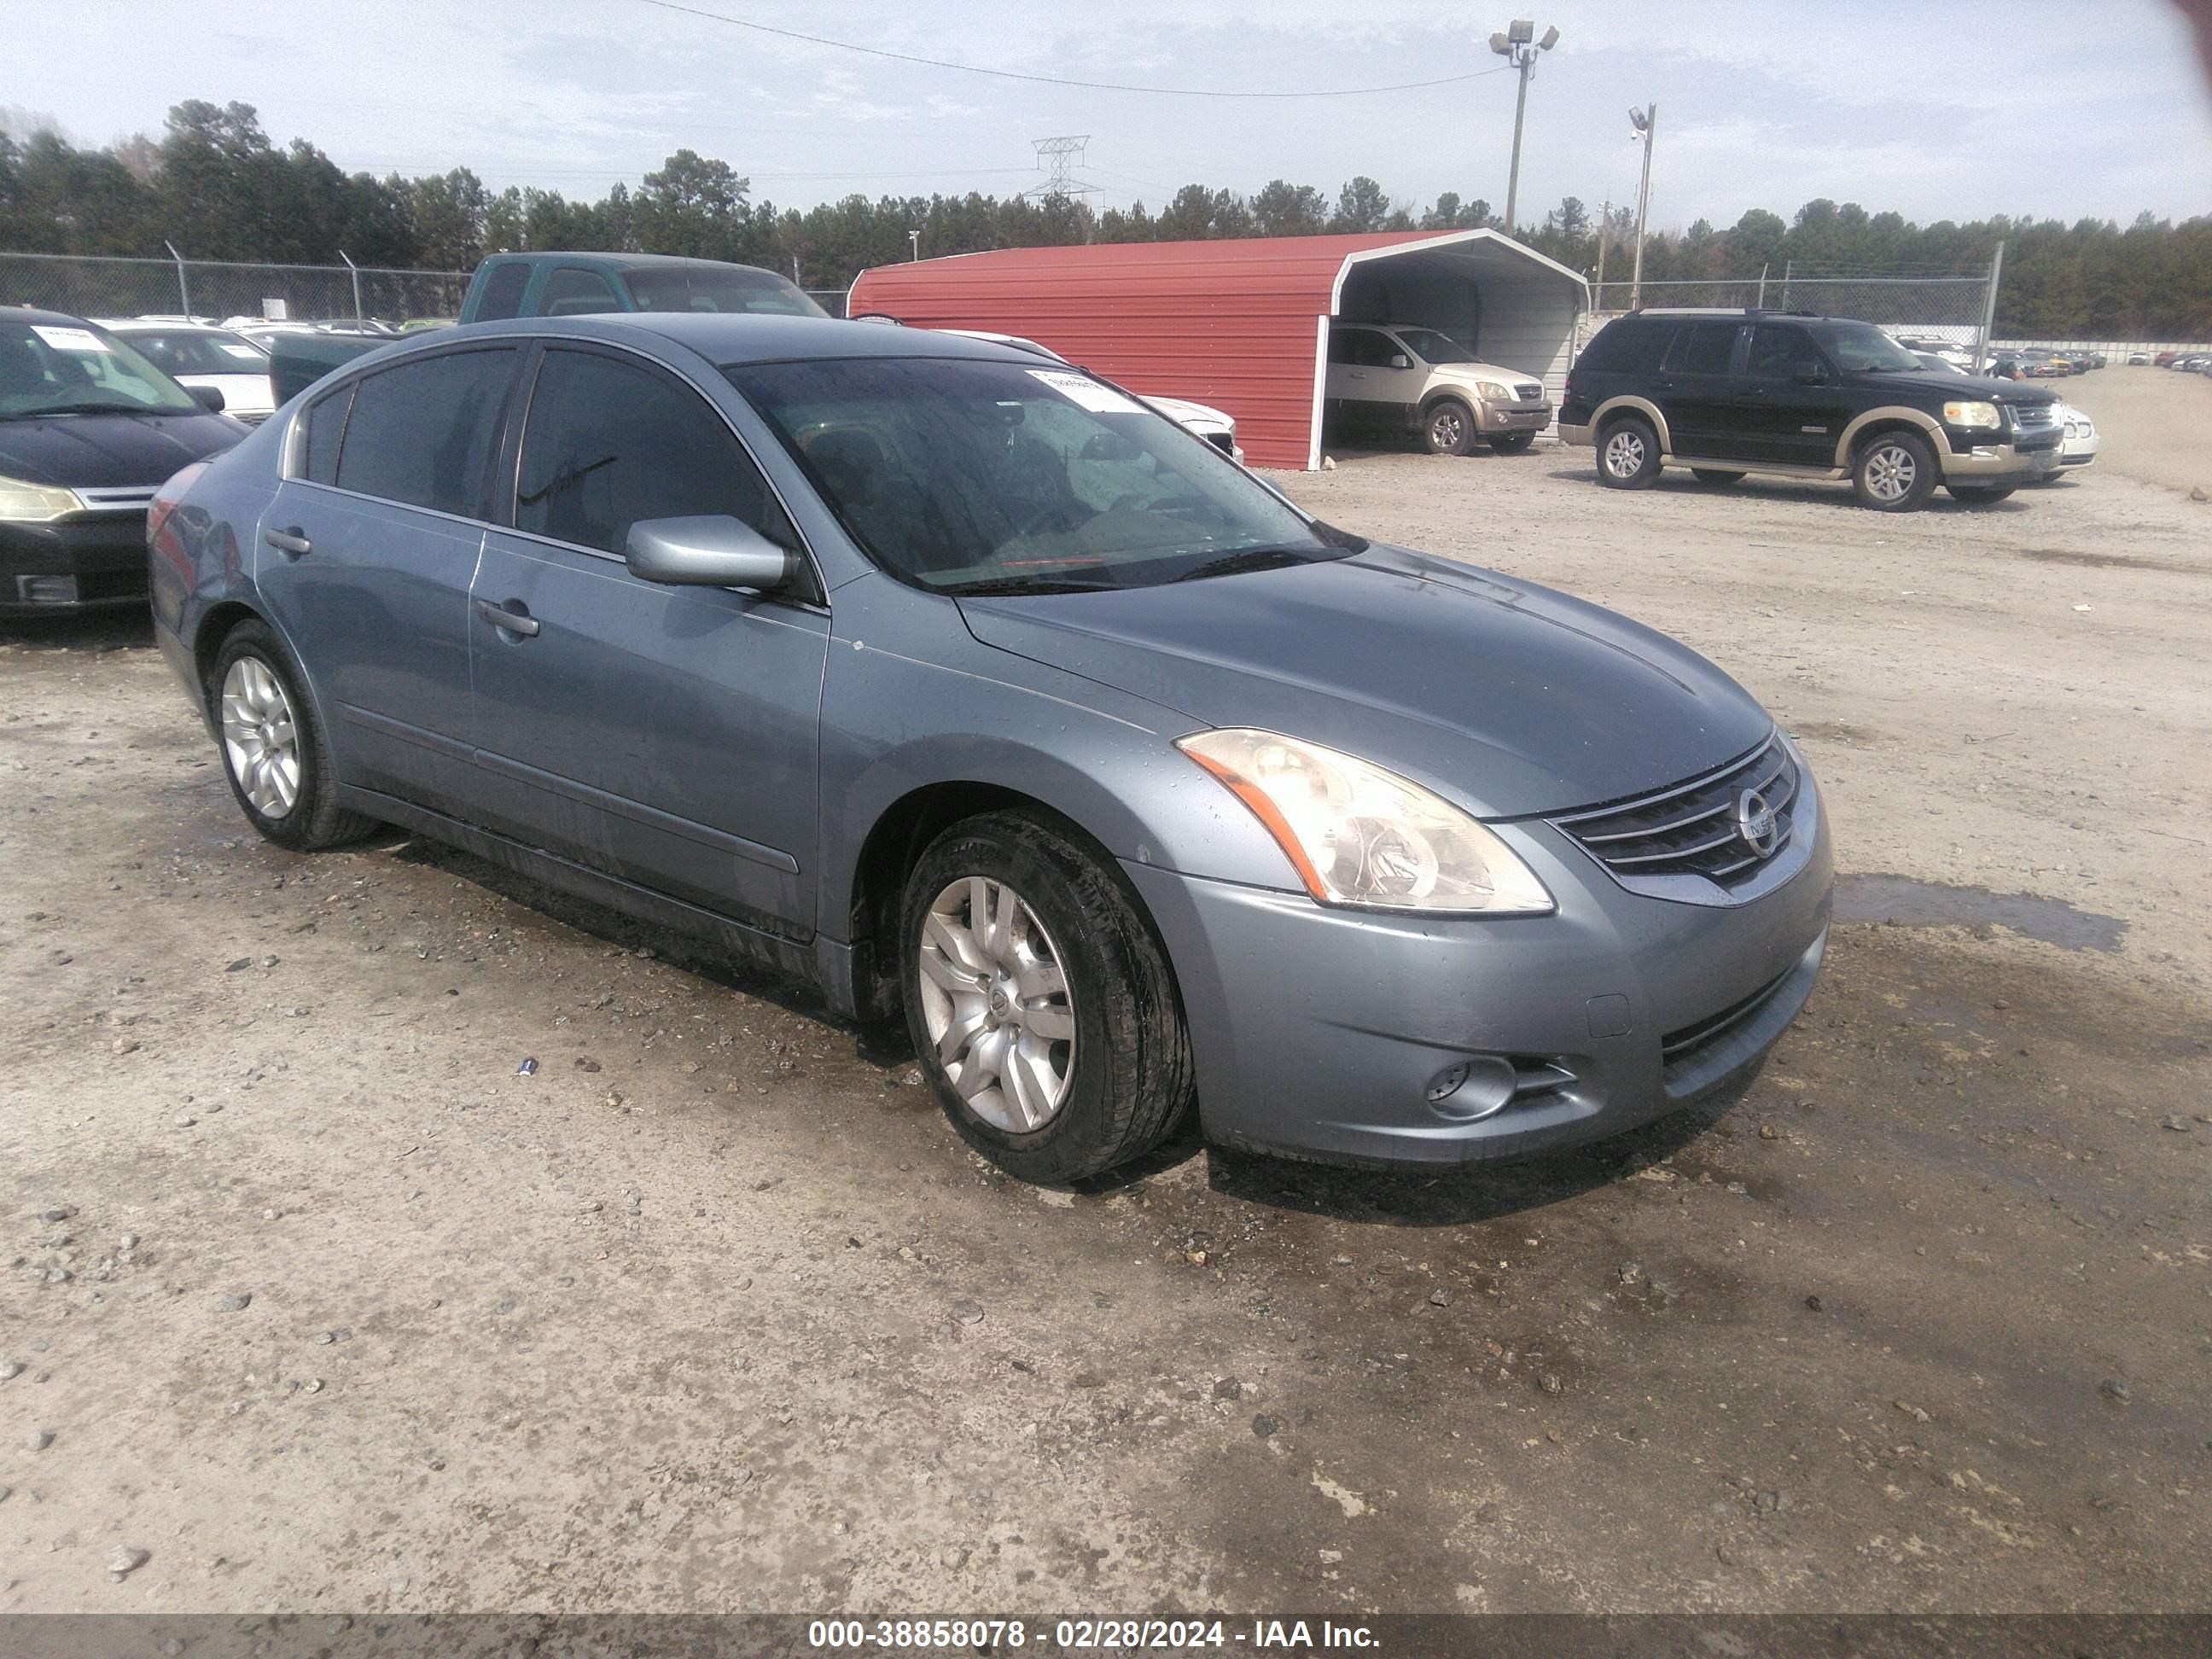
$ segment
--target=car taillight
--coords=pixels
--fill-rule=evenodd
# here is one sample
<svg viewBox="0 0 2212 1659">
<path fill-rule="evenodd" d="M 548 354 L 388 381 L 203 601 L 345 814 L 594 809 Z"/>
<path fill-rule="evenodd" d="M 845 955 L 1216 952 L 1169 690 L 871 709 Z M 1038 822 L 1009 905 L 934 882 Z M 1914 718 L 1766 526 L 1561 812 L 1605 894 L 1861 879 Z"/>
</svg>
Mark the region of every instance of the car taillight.
<svg viewBox="0 0 2212 1659">
<path fill-rule="evenodd" d="M 181 502 L 185 494 L 208 466 L 207 461 L 192 463 L 171 477 L 157 491 L 149 508 L 148 537 L 149 545 L 156 544 L 169 517 Z"/>
</svg>

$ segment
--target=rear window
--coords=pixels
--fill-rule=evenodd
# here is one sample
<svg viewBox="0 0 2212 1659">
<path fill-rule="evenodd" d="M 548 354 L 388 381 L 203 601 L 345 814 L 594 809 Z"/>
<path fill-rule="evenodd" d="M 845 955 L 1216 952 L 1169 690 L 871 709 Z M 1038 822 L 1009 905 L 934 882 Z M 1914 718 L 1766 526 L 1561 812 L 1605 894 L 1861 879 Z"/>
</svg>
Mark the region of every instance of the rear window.
<svg viewBox="0 0 2212 1659">
<path fill-rule="evenodd" d="M 400 364 L 357 380 L 337 464 L 338 487 L 383 499 L 471 518 L 489 517 L 485 503 L 489 462 L 501 434 L 501 419 L 517 352 L 513 347 L 443 353 Z"/>
<path fill-rule="evenodd" d="M 1648 374 L 1657 370 L 1670 330 L 1664 325 L 1632 319 L 1620 319 L 1603 327 L 1583 352 L 1577 366 L 1604 373 Z"/>
<path fill-rule="evenodd" d="M 530 267 L 521 263 L 506 263 L 495 267 L 486 280 L 483 298 L 475 314 L 475 320 L 495 320 L 519 317 L 524 295 L 529 282 Z"/>
<path fill-rule="evenodd" d="M 748 266 L 635 267 L 625 271 L 624 279 L 638 308 L 650 312 L 708 312 L 826 317 L 828 313 L 802 290 L 775 272 Z"/>
</svg>

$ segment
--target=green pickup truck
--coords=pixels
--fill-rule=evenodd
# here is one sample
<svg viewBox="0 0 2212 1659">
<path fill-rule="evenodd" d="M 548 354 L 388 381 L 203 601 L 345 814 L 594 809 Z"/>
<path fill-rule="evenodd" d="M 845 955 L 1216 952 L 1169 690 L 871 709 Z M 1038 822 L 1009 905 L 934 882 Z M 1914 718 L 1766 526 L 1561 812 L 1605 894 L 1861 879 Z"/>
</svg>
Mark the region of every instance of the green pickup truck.
<svg viewBox="0 0 2212 1659">
<path fill-rule="evenodd" d="M 494 255 L 480 264 L 465 294 L 459 324 L 513 318 L 649 311 L 745 312 L 821 317 L 828 314 L 793 283 L 771 270 L 719 261 L 638 253 L 533 252 Z M 271 387 L 278 407 L 341 365 L 391 342 L 386 333 L 304 332 L 276 334 L 270 341 Z"/>
</svg>

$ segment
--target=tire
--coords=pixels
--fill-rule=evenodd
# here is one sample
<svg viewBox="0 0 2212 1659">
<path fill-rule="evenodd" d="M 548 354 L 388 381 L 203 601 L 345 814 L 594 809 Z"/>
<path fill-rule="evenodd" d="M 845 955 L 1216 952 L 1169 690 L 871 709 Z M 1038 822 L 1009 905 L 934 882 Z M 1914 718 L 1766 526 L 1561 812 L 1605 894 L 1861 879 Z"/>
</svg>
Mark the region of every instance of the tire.
<svg viewBox="0 0 2212 1659">
<path fill-rule="evenodd" d="M 907 883 L 902 908 L 902 976 L 909 1030 L 921 1065 L 956 1131 L 977 1152 L 1019 1180 L 1060 1184 L 1096 1175 L 1147 1152 L 1168 1135 L 1194 1099 L 1193 1061 L 1177 991 L 1164 946 L 1112 866 L 1053 821 L 1017 811 L 976 816 L 951 827 L 922 854 Z M 979 927 L 978 904 L 992 912 Z"/>
<path fill-rule="evenodd" d="M 1969 506 L 1984 506 L 2003 501 L 2013 494 L 2018 486 L 2014 484 L 1975 484 L 1953 483 L 1946 486 L 1948 492 L 1954 500 Z"/>
<path fill-rule="evenodd" d="M 1662 465 L 1656 431 L 1641 416 L 1622 416 L 1607 423 L 1599 434 L 1597 444 L 1599 483 L 1616 489 L 1638 489 L 1649 486 L 1658 476 Z"/>
<path fill-rule="evenodd" d="M 1919 509 L 1930 499 L 1940 480 L 1936 458 L 1924 437 L 1903 428 L 1877 433 L 1863 444 L 1853 461 L 1852 479 L 1855 494 L 1861 505 L 1882 512 L 1909 512 Z"/>
<path fill-rule="evenodd" d="M 1492 452 L 1502 456 L 1517 455 L 1528 452 L 1533 444 L 1534 434 L 1533 431 L 1522 430 L 1500 433 L 1492 435 L 1488 441 Z"/>
<path fill-rule="evenodd" d="M 1441 455 L 1462 456 L 1468 453 L 1475 434 L 1475 419 L 1468 404 L 1454 398 L 1440 398 L 1424 411 L 1422 420 L 1423 438 L 1430 453 Z"/>
<path fill-rule="evenodd" d="M 1747 475 L 1744 471 L 1714 468 L 1692 468 L 1692 476 L 1700 483 L 1717 487 L 1729 486 L 1741 482 Z"/>
<path fill-rule="evenodd" d="M 340 806 L 329 747 L 313 706 L 302 692 L 302 678 L 277 635 L 259 621 L 240 623 L 226 636 L 209 676 L 207 703 L 216 717 L 225 774 L 241 809 L 259 834 L 276 844 L 295 851 L 319 850 L 360 839 L 378 829 L 377 821 Z"/>
</svg>

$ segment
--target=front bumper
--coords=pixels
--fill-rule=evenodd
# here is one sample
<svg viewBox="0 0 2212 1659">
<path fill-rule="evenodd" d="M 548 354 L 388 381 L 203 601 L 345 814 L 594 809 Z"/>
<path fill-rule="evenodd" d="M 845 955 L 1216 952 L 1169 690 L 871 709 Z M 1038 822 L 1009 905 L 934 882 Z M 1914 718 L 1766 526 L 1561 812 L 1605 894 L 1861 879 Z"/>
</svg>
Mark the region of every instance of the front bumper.
<svg viewBox="0 0 2212 1659">
<path fill-rule="evenodd" d="M 43 524 L 0 523 L 0 616 L 16 617 L 70 613 L 108 605 L 143 605 L 147 599 L 146 516 L 143 511 L 93 514 Z"/>
<path fill-rule="evenodd" d="M 1510 1158 L 1609 1137 L 1666 1115 L 1751 1073 L 1804 1006 L 1822 963 L 1831 904 L 1832 860 L 1826 819 L 1808 779 L 1808 808 L 1784 857 L 1797 866 L 1760 897 L 1740 905 L 1708 907 L 1630 894 L 1560 832 L 1540 822 L 1496 825 L 1558 898 L 1559 910 L 1545 917 L 1425 920 L 1319 906 L 1302 894 L 1243 887 L 1125 863 L 1161 931 L 1177 973 L 1194 1051 L 1203 1129 L 1214 1141 L 1334 1162 L 1404 1164 Z M 1494 1068 L 1502 1059 L 1525 1081 L 1500 1110 L 1470 1119 L 1465 1103 L 1429 1095 L 1462 1062 Z"/>
<path fill-rule="evenodd" d="M 1984 441 L 1995 434 L 1951 433 L 1950 442 L 1957 447 L 1947 448 L 1941 458 L 1943 478 L 1981 482 L 2027 481 L 2045 476 L 2057 467 L 2059 459 L 2059 434 L 2055 431 L 2023 439 L 2014 435 L 2000 441 Z"/>
<path fill-rule="evenodd" d="M 1534 404 L 1516 403 L 1491 403 L 1486 401 L 1480 403 L 1477 413 L 1477 430 L 1485 434 L 1526 430 L 1540 433 L 1550 425 L 1553 410 L 1548 401 Z"/>
</svg>

